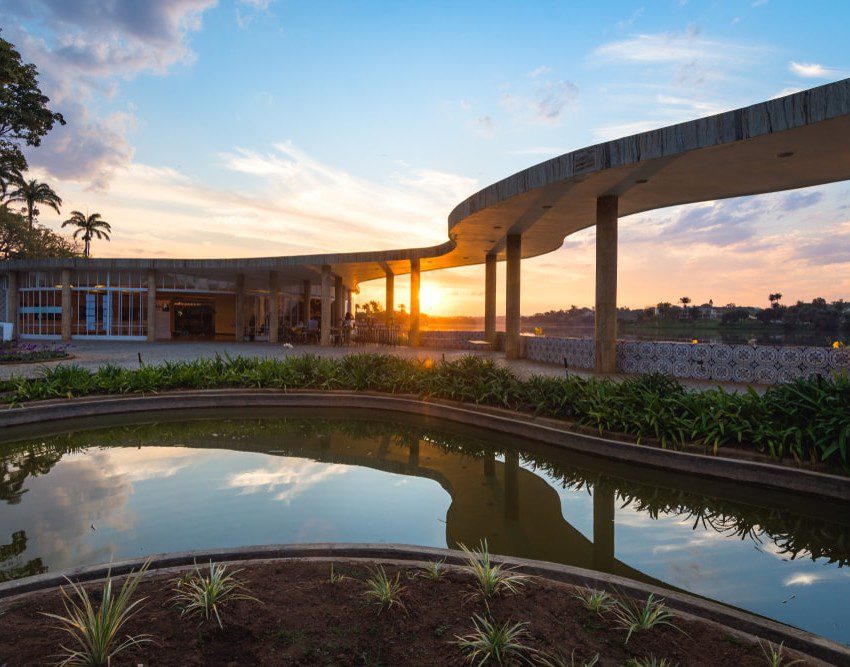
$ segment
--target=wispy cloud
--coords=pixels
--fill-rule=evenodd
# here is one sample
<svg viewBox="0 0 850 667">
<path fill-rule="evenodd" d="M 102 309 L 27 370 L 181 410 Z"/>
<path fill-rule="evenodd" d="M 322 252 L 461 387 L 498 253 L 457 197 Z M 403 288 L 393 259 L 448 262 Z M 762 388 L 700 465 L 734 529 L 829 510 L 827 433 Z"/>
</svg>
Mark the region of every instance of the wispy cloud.
<svg viewBox="0 0 850 667">
<path fill-rule="evenodd" d="M 349 469 L 344 465 L 322 463 L 305 459 L 288 458 L 262 468 L 258 468 L 230 475 L 226 483 L 227 488 L 237 489 L 244 493 L 255 493 L 260 492 L 273 493 L 275 499 L 288 505 L 297 497 L 312 488 L 347 473 Z"/>
<path fill-rule="evenodd" d="M 803 78 L 830 78 L 838 75 L 838 70 L 826 67 L 818 63 L 799 63 L 792 60 L 789 64 L 789 70 L 794 74 Z"/>
</svg>

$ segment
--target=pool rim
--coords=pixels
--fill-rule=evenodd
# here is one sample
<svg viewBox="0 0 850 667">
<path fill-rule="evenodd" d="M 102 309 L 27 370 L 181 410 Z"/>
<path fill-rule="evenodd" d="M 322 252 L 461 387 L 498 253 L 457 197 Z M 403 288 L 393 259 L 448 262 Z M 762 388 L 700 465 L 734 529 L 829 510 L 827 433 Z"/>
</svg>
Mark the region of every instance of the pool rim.
<svg viewBox="0 0 850 667">
<path fill-rule="evenodd" d="M 250 389 L 214 389 L 210 390 L 172 391 L 153 394 L 95 395 L 75 398 L 38 401 L 12 406 L 0 412 L 0 429 L 78 418 L 175 410 L 254 408 L 312 408 L 381 410 L 386 412 L 422 416 L 489 430 L 505 435 L 525 438 L 562 449 L 622 462 L 728 482 L 732 481 L 846 503 L 850 498 L 850 477 L 744 458 L 737 458 L 670 449 L 609 438 L 571 429 L 569 423 L 506 409 L 441 400 L 425 400 L 417 396 L 345 391 Z"/>
</svg>

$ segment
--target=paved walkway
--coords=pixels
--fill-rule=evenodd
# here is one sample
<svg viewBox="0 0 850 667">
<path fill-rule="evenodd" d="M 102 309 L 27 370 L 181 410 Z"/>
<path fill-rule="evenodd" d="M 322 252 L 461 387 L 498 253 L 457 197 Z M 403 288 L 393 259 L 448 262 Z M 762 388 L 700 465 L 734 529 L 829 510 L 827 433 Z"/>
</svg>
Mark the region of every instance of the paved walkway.
<svg viewBox="0 0 850 667">
<path fill-rule="evenodd" d="M 520 377 L 528 377 L 532 375 L 563 376 L 564 370 L 562 366 L 527 360 L 507 360 L 501 352 L 473 352 L 457 350 L 380 346 L 376 345 L 344 348 L 337 347 L 299 346 L 288 348 L 267 343 L 240 343 L 219 341 L 167 342 L 99 341 L 86 340 L 73 342 L 67 347 L 75 359 L 37 364 L 0 365 L 0 379 L 7 379 L 12 376 L 37 377 L 43 365 L 53 366 L 62 363 L 71 363 L 93 370 L 105 364 L 114 364 L 129 368 L 139 367 L 139 354 L 145 364 L 154 365 L 167 361 L 183 361 L 220 355 L 282 358 L 293 355 L 314 354 L 325 357 L 336 358 L 352 353 L 372 353 L 393 354 L 407 358 L 455 359 L 465 355 L 472 354 L 489 357 L 510 368 Z M 710 381 L 682 380 L 683 385 L 697 389 L 705 389 L 718 385 Z M 587 377 L 594 374 L 588 371 L 576 369 L 570 370 L 571 374 Z M 743 391 L 744 385 L 724 384 L 725 388 L 732 391 Z"/>
</svg>

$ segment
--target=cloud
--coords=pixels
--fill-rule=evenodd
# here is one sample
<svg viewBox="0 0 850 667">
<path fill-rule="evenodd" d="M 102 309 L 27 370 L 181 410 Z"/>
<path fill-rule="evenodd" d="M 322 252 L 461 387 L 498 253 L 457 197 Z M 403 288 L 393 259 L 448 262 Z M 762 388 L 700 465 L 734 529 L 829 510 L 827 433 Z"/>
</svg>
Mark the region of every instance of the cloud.
<svg viewBox="0 0 850 667">
<path fill-rule="evenodd" d="M 819 266 L 830 266 L 838 264 L 850 264 L 850 223 L 845 223 L 835 230 L 826 230 L 814 238 L 799 238 L 794 246 L 794 258 L 801 260 L 810 265 Z"/>
<path fill-rule="evenodd" d="M 800 191 L 794 191 L 784 196 L 781 206 L 784 211 L 790 212 L 795 211 L 812 206 L 820 202 L 823 198 L 823 190 L 802 190 Z"/>
<path fill-rule="evenodd" d="M 37 150 L 27 150 L 27 156 L 33 166 L 44 170 L 52 177 L 81 181 L 96 189 L 106 188 L 115 171 L 129 166 L 133 153 L 126 136 L 136 122 L 129 111 L 112 111 L 100 116 L 91 110 L 110 100 L 122 82 L 145 72 L 163 73 L 176 64 L 190 63 L 193 57 L 189 44 L 189 36 L 200 28 L 202 13 L 215 4 L 215 0 L 115 0 L 105 3 L 94 0 L 0 0 L 0 8 L 15 19 L 6 22 L 7 37 L 17 45 L 25 59 L 36 64 L 39 70 L 41 87 L 51 100 L 51 107 L 64 115 L 68 125 L 54 128 Z"/>
<path fill-rule="evenodd" d="M 509 90 L 504 91 L 500 98 L 500 106 L 512 116 L 516 121 L 534 124 L 540 124 L 556 126 L 561 122 L 565 110 L 573 106 L 578 97 L 579 89 L 575 84 L 567 80 L 545 81 L 536 79 L 531 91 L 526 93 L 516 93 Z"/>
<path fill-rule="evenodd" d="M 621 30 L 625 29 L 629 27 L 645 12 L 645 8 L 642 6 L 637 9 L 626 19 L 618 21 L 617 26 Z"/>
<path fill-rule="evenodd" d="M 114 173 L 108 193 L 87 191 L 81 182 L 59 181 L 53 184 L 74 207 L 100 211 L 116 227 L 112 242 L 100 244 L 97 251 L 100 256 L 146 256 L 155 248 L 158 257 L 233 257 L 320 253 L 331 251 L 384 249 L 437 244 L 446 241 L 446 215 L 456 203 L 478 189 L 476 180 L 441 171 L 397 165 L 384 183 L 363 179 L 320 161 L 290 143 L 278 143 L 265 153 L 238 148 L 217 157 L 222 180 L 232 184 L 228 190 L 189 177 L 174 169 L 134 163 Z M 44 214 L 43 222 L 56 226 L 61 218 Z"/>
<path fill-rule="evenodd" d="M 306 459 L 286 458 L 279 462 L 247 471 L 230 475 L 226 483 L 227 488 L 239 489 L 243 493 L 254 493 L 262 491 L 275 494 L 275 499 L 283 502 L 288 505 L 297 497 L 310 489 L 331 479 L 348 473 L 348 467 L 343 465 L 322 463 Z"/>
<path fill-rule="evenodd" d="M 789 70 L 794 74 L 803 78 L 829 78 L 837 74 L 837 70 L 831 68 L 827 68 L 817 63 L 799 63 L 792 60 L 789 64 Z"/>
<path fill-rule="evenodd" d="M 540 66 L 536 68 L 529 73 L 529 77 L 536 78 L 544 74 L 550 73 L 552 71 L 550 67 L 543 65 L 545 66 Z"/>
</svg>

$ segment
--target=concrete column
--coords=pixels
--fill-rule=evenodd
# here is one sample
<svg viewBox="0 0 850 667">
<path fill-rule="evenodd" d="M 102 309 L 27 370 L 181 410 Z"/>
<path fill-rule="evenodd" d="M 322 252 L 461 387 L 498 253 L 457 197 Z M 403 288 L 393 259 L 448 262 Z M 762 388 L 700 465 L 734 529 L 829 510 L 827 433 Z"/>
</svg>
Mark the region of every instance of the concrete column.
<svg viewBox="0 0 850 667">
<path fill-rule="evenodd" d="M 239 273 L 236 278 L 235 311 L 235 341 L 238 343 L 244 341 L 245 329 L 245 305 L 246 301 L 245 296 L 245 276 Z"/>
<path fill-rule="evenodd" d="M 346 289 L 346 303 L 345 312 L 348 313 L 354 314 L 353 298 L 351 289 Z"/>
<path fill-rule="evenodd" d="M 19 304 L 18 277 L 18 273 L 12 270 L 8 275 L 7 308 L 7 313 L 8 321 L 12 323 L 12 337 L 16 339 L 19 335 L 18 308 Z"/>
<path fill-rule="evenodd" d="M 613 487 L 603 484 L 596 484 L 593 490 L 593 565 L 596 570 L 606 572 L 611 572 L 614 564 L 615 546 L 615 496 Z"/>
<path fill-rule="evenodd" d="M 518 233 L 506 236 L 506 325 L 505 350 L 507 359 L 515 359 L 520 357 L 520 308 L 521 286 L 521 237 Z"/>
<path fill-rule="evenodd" d="M 344 315 L 344 298 L 345 292 L 342 279 L 340 276 L 335 276 L 334 283 L 334 296 L 333 319 L 332 326 L 338 326 Z"/>
<path fill-rule="evenodd" d="M 597 199 L 596 245 L 595 355 L 595 369 L 597 373 L 616 373 L 617 311 L 617 272 L 618 200 L 616 196 L 605 196 Z"/>
<path fill-rule="evenodd" d="M 330 265 L 322 265 L 321 284 L 321 311 L 320 334 L 320 346 L 329 346 L 331 343 L 331 322 L 332 318 L 331 297 L 333 280 L 333 276 Z"/>
<path fill-rule="evenodd" d="M 386 324 L 388 325 L 392 323 L 394 315 L 394 274 L 390 272 L 386 272 L 385 311 Z"/>
<path fill-rule="evenodd" d="M 410 259 L 410 313 L 409 346 L 418 348 L 420 339 L 420 258 Z"/>
<path fill-rule="evenodd" d="M 279 277 L 278 273 L 274 271 L 269 271 L 269 322 L 268 339 L 270 343 L 277 343 L 279 340 L 279 302 L 280 290 Z"/>
<path fill-rule="evenodd" d="M 309 280 L 304 280 L 302 285 L 303 289 L 302 314 L 302 322 L 306 325 L 310 318 L 311 283 Z"/>
<path fill-rule="evenodd" d="M 496 337 L 496 295 L 497 273 L 497 256 L 488 254 L 485 258 L 485 316 L 484 320 L 485 334 L 485 340 L 491 343 L 495 343 Z"/>
<path fill-rule="evenodd" d="M 147 276 L 147 340 L 151 342 L 156 340 L 156 301 L 157 295 L 156 272 L 153 270 L 149 270 Z"/>
<path fill-rule="evenodd" d="M 69 269 L 61 269 L 61 341 L 71 341 L 72 308 L 71 290 L 70 279 L 71 273 Z"/>
</svg>

